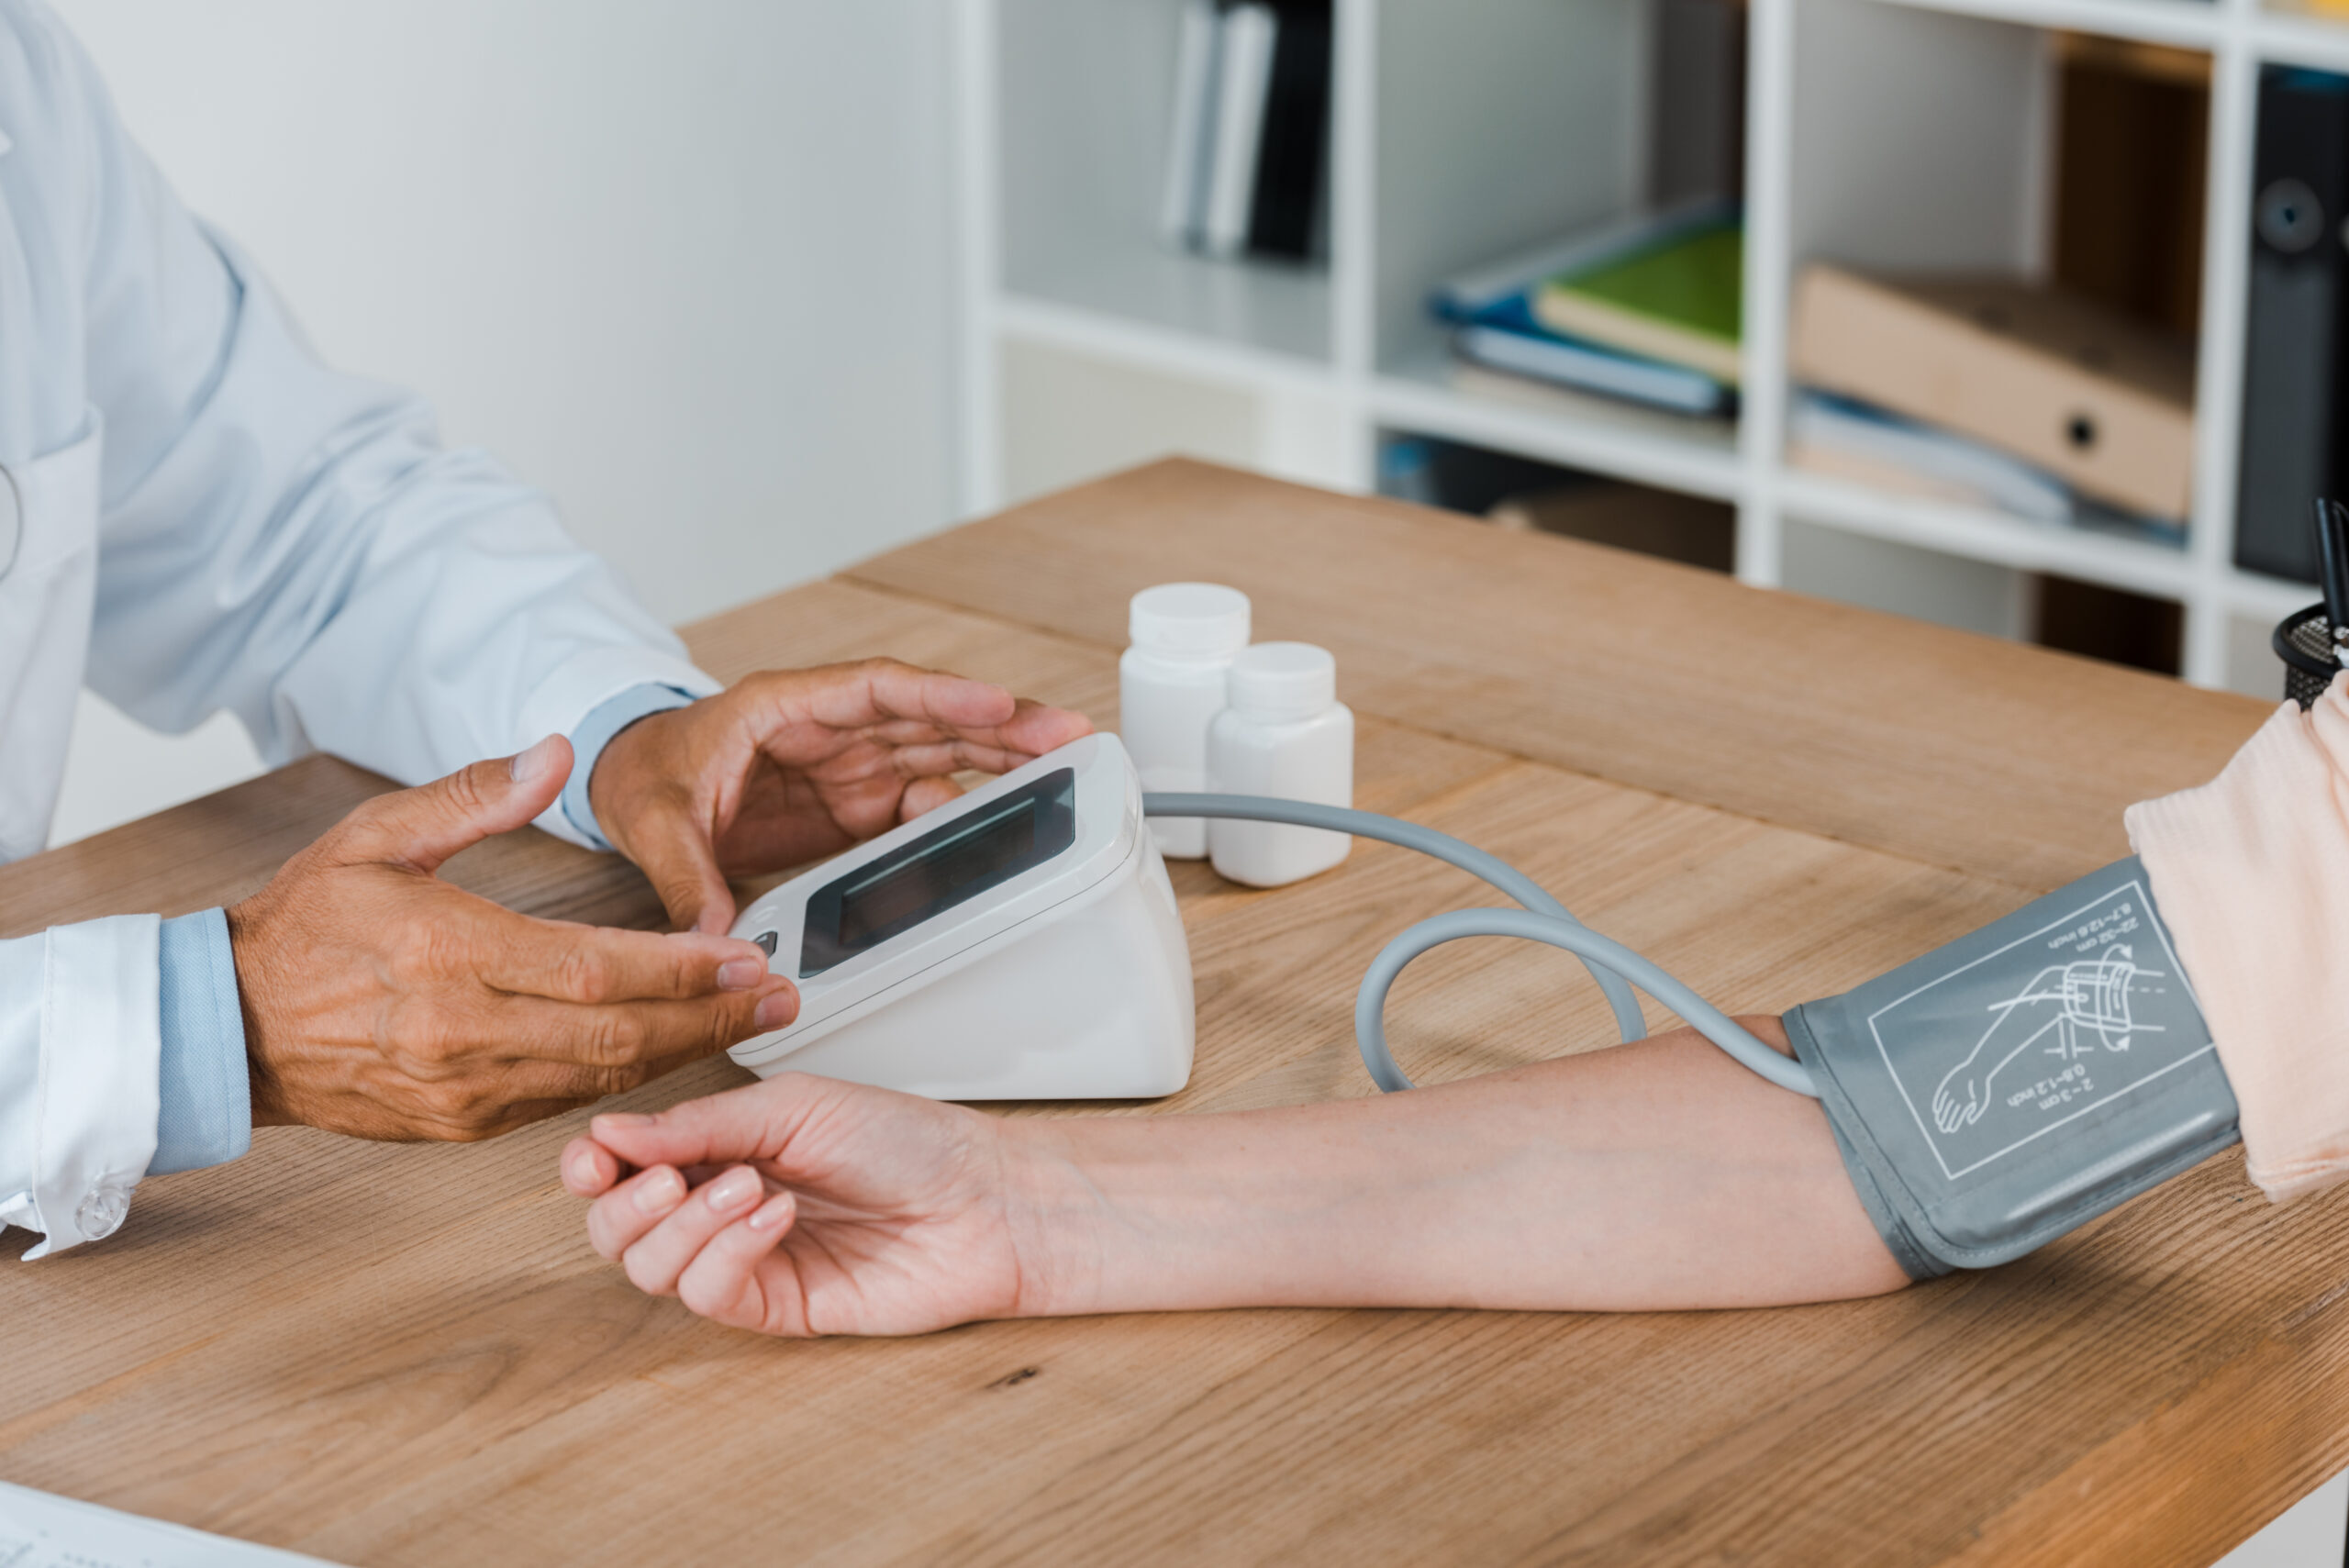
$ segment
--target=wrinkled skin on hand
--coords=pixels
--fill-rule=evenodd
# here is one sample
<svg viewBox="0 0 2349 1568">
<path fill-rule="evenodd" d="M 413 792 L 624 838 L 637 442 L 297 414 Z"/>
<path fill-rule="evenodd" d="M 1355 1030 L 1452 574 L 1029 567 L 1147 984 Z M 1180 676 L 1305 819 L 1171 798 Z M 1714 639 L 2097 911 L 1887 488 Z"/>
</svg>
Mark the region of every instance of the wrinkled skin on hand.
<svg viewBox="0 0 2349 1568">
<path fill-rule="evenodd" d="M 228 910 L 245 1028 L 256 1124 L 302 1123 L 362 1138 L 475 1140 L 629 1088 L 791 1018 L 797 994 L 752 944 L 715 937 L 615 930 L 527 917 L 441 881 L 435 873 L 451 855 L 484 837 L 525 826 L 558 796 L 570 768 L 569 742 L 555 736 L 513 759 L 482 762 L 438 782 L 370 800 L 287 863 L 263 889 Z"/>
<path fill-rule="evenodd" d="M 1023 700 L 990 684 L 877 659 L 811 669 L 752 674 L 719 695 L 632 723 L 604 748 L 589 784 L 590 806 L 607 838 L 648 874 L 677 928 L 722 934 L 737 913 L 727 879 L 799 866 L 893 828 L 957 796 L 956 772 L 1005 773 L 1091 732 L 1084 716 Z"/>
</svg>

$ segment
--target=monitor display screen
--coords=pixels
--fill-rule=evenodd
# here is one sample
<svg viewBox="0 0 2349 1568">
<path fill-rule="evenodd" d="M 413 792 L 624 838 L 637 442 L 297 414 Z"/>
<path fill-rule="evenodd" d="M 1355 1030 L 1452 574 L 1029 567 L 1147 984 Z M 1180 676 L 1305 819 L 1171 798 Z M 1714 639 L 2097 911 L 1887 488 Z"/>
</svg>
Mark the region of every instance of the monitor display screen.
<svg viewBox="0 0 2349 1568">
<path fill-rule="evenodd" d="M 1074 773 L 1063 768 L 923 836 L 831 883 L 812 895 L 807 906 L 799 973 L 809 977 L 907 932 L 1066 851 L 1074 840 Z"/>
</svg>

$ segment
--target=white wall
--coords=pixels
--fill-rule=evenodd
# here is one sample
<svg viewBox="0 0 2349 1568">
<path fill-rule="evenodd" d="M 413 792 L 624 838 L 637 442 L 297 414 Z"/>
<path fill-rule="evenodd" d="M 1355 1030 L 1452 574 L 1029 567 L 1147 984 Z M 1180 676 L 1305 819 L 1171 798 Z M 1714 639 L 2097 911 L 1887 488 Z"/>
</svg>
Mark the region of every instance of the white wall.
<svg viewBox="0 0 2349 1568">
<path fill-rule="evenodd" d="M 617 562 L 659 614 L 682 620 L 817 574 L 950 521 L 952 466 L 947 0 L 53 0 L 110 77 L 125 117 L 190 204 L 257 254 L 330 362 L 421 389 L 437 403 L 451 443 L 484 445 L 557 497 L 577 534 Z M 224 783 L 252 763 L 232 730 L 165 748 L 85 701 L 59 840 Z"/>
</svg>

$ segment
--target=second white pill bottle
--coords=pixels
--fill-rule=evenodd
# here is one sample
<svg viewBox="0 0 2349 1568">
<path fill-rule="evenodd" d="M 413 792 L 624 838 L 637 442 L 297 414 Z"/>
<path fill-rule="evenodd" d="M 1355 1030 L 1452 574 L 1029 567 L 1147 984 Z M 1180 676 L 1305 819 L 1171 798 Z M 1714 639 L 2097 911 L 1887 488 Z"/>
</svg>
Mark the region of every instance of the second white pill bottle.
<svg viewBox="0 0 2349 1568">
<path fill-rule="evenodd" d="M 1205 790 L 1208 723 L 1225 705 L 1227 668 L 1250 641 L 1252 607 L 1246 595 L 1234 588 L 1202 583 L 1174 583 L 1141 590 L 1130 602 L 1130 644 L 1119 662 L 1120 736 L 1146 792 L 1195 793 Z M 1163 857 L 1198 859 L 1208 855 L 1206 823 L 1200 818 L 1152 818 L 1150 826 Z"/>
<path fill-rule="evenodd" d="M 1227 679 L 1227 704 L 1209 724 L 1206 786 L 1212 793 L 1256 795 L 1346 807 L 1353 805 L 1354 720 L 1351 710 L 1336 699 L 1335 658 L 1320 647 L 1297 642 L 1268 642 L 1246 649 L 1232 661 Z M 1257 887 L 1275 887 L 1304 879 L 1341 863 L 1351 851 L 1352 836 L 1330 830 L 1219 818 L 1208 823 L 1208 853 L 1216 872 L 1229 880 Z"/>
</svg>

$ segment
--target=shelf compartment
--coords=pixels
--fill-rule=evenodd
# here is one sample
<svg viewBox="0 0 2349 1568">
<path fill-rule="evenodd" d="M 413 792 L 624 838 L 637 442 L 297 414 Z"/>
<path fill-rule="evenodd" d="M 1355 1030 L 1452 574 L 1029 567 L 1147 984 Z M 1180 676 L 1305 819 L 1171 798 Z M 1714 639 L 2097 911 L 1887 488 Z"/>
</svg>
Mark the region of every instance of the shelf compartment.
<svg viewBox="0 0 2349 1568">
<path fill-rule="evenodd" d="M 1041 343 L 1157 373 L 1247 386 L 1264 384 L 1325 392 L 1335 386 L 1335 374 L 1326 363 L 1243 339 L 1213 336 L 1051 298 L 1006 292 L 995 300 L 990 315 L 993 327 L 1001 338 Z"/>
<path fill-rule="evenodd" d="M 1332 295 L 1326 267 L 1201 255 L 1180 250 L 1158 232 L 1158 206 L 1171 111 L 1178 9 L 1175 1 L 1001 0 L 996 135 L 1001 152 L 999 226 L 1002 285 L 1015 295 L 1197 338 L 1326 364 L 1332 351 Z"/>
<path fill-rule="evenodd" d="M 1836 262 L 1897 279 L 1976 274 L 2047 282 L 2141 330 L 2197 355 L 2208 215 L 2202 161 L 2210 141 L 2209 55 L 2142 39 L 2068 33 L 1888 0 L 1808 0 L 1798 17 L 1790 214 L 1796 261 Z M 1984 508 L 1909 501 L 1795 471 L 1787 494 L 1828 497 L 1834 520 L 1866 519 L 1866 511 L 1840 498 L 1866 495 L 1918 542 L 1931 527 L 1937 545 L 2061 573 L 2066 555 L 2087 563 L 2088 583 L 2177 597 L 2194 569 L 2179 547 L 1997 516 L 1996 545 L 1967 545 L 1937 526 L 1962 515 L 1992 520 Z M 1862 384 L 1831 379 L 1831 390 L 1865 395 Z M 1929 419 L 1927 406 L 1905 403 L 1893 411 Z M 2050 539 L 2093 540 L 2082 552 Z"/>
<path fill-rule="evenodd" d="M 1620 477 L 1419 430 L 1386 429 L 1379 433 L 1379 493 L 1486 518 L 1501 527 L 1603 544 L 1722 573 L 1730 573 L 1735 558 L 1736 508 L 1726 500 L 1671 487 L 1629 483 Z"/>
<path fill-rule="evenodd" d="M 1450 382 L 1449 331 L 1430 317 L 1429 297 L 1440 282 L 1586 229 L 1702 196 L 1736 197 L 1743 176 L 1744 11 L 1728 0 L 1463 0 L 1442 6 L 1386 0 L 1379 9 L 1373 348 L 1382 382 L 1436 388 Z M 1664 431 L 1678 420 L 1630 405 L 1609 413 L 1606 398 L 1567 392 L 1556 402 L 1563 420 L 1579 428 Z M 1717 421 L 1695 444 L 1715 448 L 1734 442 L 1733 426 Z M 1525 411 L 1536 401 L 1503 393 L 1470 400 Z"/>
</svg>

